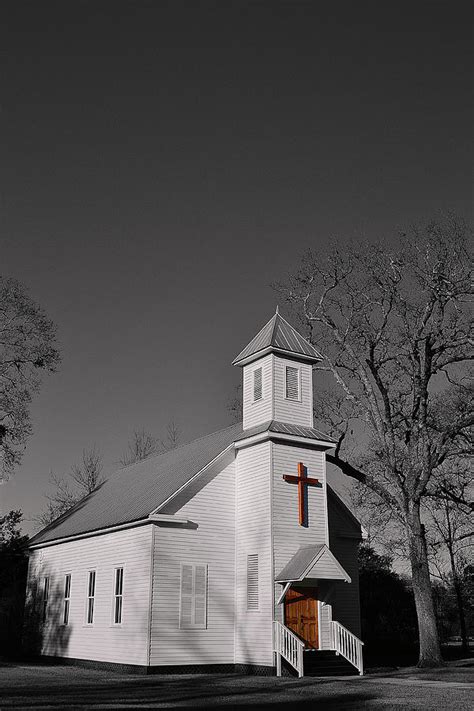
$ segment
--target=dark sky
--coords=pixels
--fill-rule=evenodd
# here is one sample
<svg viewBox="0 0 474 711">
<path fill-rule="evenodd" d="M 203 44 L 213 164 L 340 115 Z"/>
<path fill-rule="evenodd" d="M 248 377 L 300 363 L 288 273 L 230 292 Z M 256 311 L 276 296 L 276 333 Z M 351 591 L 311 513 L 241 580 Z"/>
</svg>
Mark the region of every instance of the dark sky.
<svg viewBox="0 0 474 711">
<path fill-rule="evenodd" d="M 106 472 L 117 462 L 133 429 L 141 426 L 161 436 L 171 416 L 179 423 L 183 442 L 231 423 L 227 405 L 241 374 L 229 362 L 273 314 L 278 299 L 269 284 L 293 270 L 306 247 L 325 252 L 336 240 L 343 245 L 356 237 L 381 238 L 396 247 L 398 231 L 449 209 L 470 220 L 471 123 L 470 105 L 472 70 L 469 3 L 452 1 L 370 2 L 135 2 L 131 1 L 2 2 L 0 38 L 1 66 L 1 193 L 0 272 L 21 280 L 56 323 L 64 361 L 60 373 L 47 379 L 32 407 L 34 428 L 22 466 L 0 491 L 3 508 L 22 508 L 27 518 L 43 507 L 50 469 L 60 475 L 81 458 L 82 448 L 96 444 L 103 452 Z"/>
</svg>

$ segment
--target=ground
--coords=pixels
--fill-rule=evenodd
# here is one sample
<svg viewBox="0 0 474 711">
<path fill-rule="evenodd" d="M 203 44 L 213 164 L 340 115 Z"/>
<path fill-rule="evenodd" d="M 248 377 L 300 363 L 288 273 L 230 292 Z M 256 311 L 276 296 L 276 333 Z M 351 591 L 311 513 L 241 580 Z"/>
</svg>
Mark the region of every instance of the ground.
<svg viewBox="0 0 474 711">
<path fill-rule="evenodd" d="M 336 711 L 368 709 L 401 710 L 406 711 L 414 709 L 452 709 L 457 711 L 472 710 L 474 702 L 474 660 L 460 660 L 442 669 L 428 671 L 406 668 L 402 670 L 372 673 L 362 677 L 330 678 L 325 679 L 307 678 L 301 679 L 230 675 L 182 675 L 141 676 L 105 671 L 90 670 L 79 667 L 32 664 L 0 664 L 0 711 L 27 709 L 38 711 L 54 709 L 73 711 L 89 709 L 99 710 L 132 709 L 187 708 L 264 709 L 275 711 L 288 711 L 297 705 L 298 711 L 329 709 Z"/>
</svg>

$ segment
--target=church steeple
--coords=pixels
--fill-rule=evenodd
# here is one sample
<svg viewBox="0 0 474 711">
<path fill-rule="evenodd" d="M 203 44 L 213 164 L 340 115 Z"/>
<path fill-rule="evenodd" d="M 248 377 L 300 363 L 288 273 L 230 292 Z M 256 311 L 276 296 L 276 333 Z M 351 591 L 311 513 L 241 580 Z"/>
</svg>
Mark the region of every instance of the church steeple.
<svg viewBox="0 0 474 711">
<path fill-rule="evenodd" d="M 245 429 L 273 420 L 285 423 L 313 427 L 312 365 L 323 358 L 315 348 L 282 317 L 277 308 L 276 313 L 234 360 L 233 364 L 243 368 L 243 425 Z"/>
</svg>

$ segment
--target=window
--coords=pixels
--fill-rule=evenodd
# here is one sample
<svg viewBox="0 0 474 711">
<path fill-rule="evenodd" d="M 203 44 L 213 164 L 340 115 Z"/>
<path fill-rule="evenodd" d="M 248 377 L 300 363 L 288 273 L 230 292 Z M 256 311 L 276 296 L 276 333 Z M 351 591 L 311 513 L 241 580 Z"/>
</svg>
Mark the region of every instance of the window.
<svg viewBox="0 0 474 711">
<path fill-rule="evenodd" d="M 258 610 L 259 605 L 258 584 L 258 554 L 251 554 L 247 556 L 247 610 Z"/>
<path fill-rule="evenodd" d="M 181 629 L 205 629 L 207 625 L 207 565 L 200 565 L 182 564 L 181 569 L 180 602 L 180 616 L 179 625 Z"/>
<path fill-rule="evenodd" d="M 47 609 L 49 593 L 49 577 L 44 577 L 43 579 L 42 598 L 41 602 L 42 604 L 41 617 L 43 624 L 46 620 L 47 614 Z"/>
<path fill-rule="evenodd" d="M 65 574 L 64 591 L 64 595 L 63 618 L 63 624 L 68 626 L 69 620 L 70 605 L 71 583 L 71 574 Z"/>
<path fill-rule="evenodd" d="M 299 369 L 294 367 L 286 366 L 286 398 L 293 400 L 300 400 L 300 386 Z"/>
<path fill-rule="evenodd" d="M 93 624 L 94 616 L 95 587 L 96 581 L 96 571 L 89 571 L 88 579 L 87 598 L 87 603 L 86 620 L 87 624 Z"/>
<path fill-rule="evenodd" d="M 122 624 L 123 608 L 123 568 L 121 567 L 115 569 L 114 594 L 114 616 L 113 618 L 114 624 Z"/>
<path fill-rule="evenodd" d="M 253 371 L 253 396 L 254 402 L 262 398 L 262 368 L 260 367 Z"/>
</svg>

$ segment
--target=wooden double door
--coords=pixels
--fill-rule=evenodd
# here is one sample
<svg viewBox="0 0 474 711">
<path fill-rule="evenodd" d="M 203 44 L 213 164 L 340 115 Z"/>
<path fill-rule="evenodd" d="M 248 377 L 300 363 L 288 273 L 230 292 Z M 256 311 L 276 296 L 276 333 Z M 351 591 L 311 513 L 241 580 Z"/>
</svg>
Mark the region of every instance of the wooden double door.
<svg viewBox="0 0 474 711">
<path fill-rule="evenodd" d="M 318 592 L 317 588 L 302 588 L 296 589 L 290 588 L 286 594 L 284 604 L 285 620 L 284 624 L 298 636 L 304 642 L 307 649 L 319 649 L 318 612 Z"/>
</svg>

